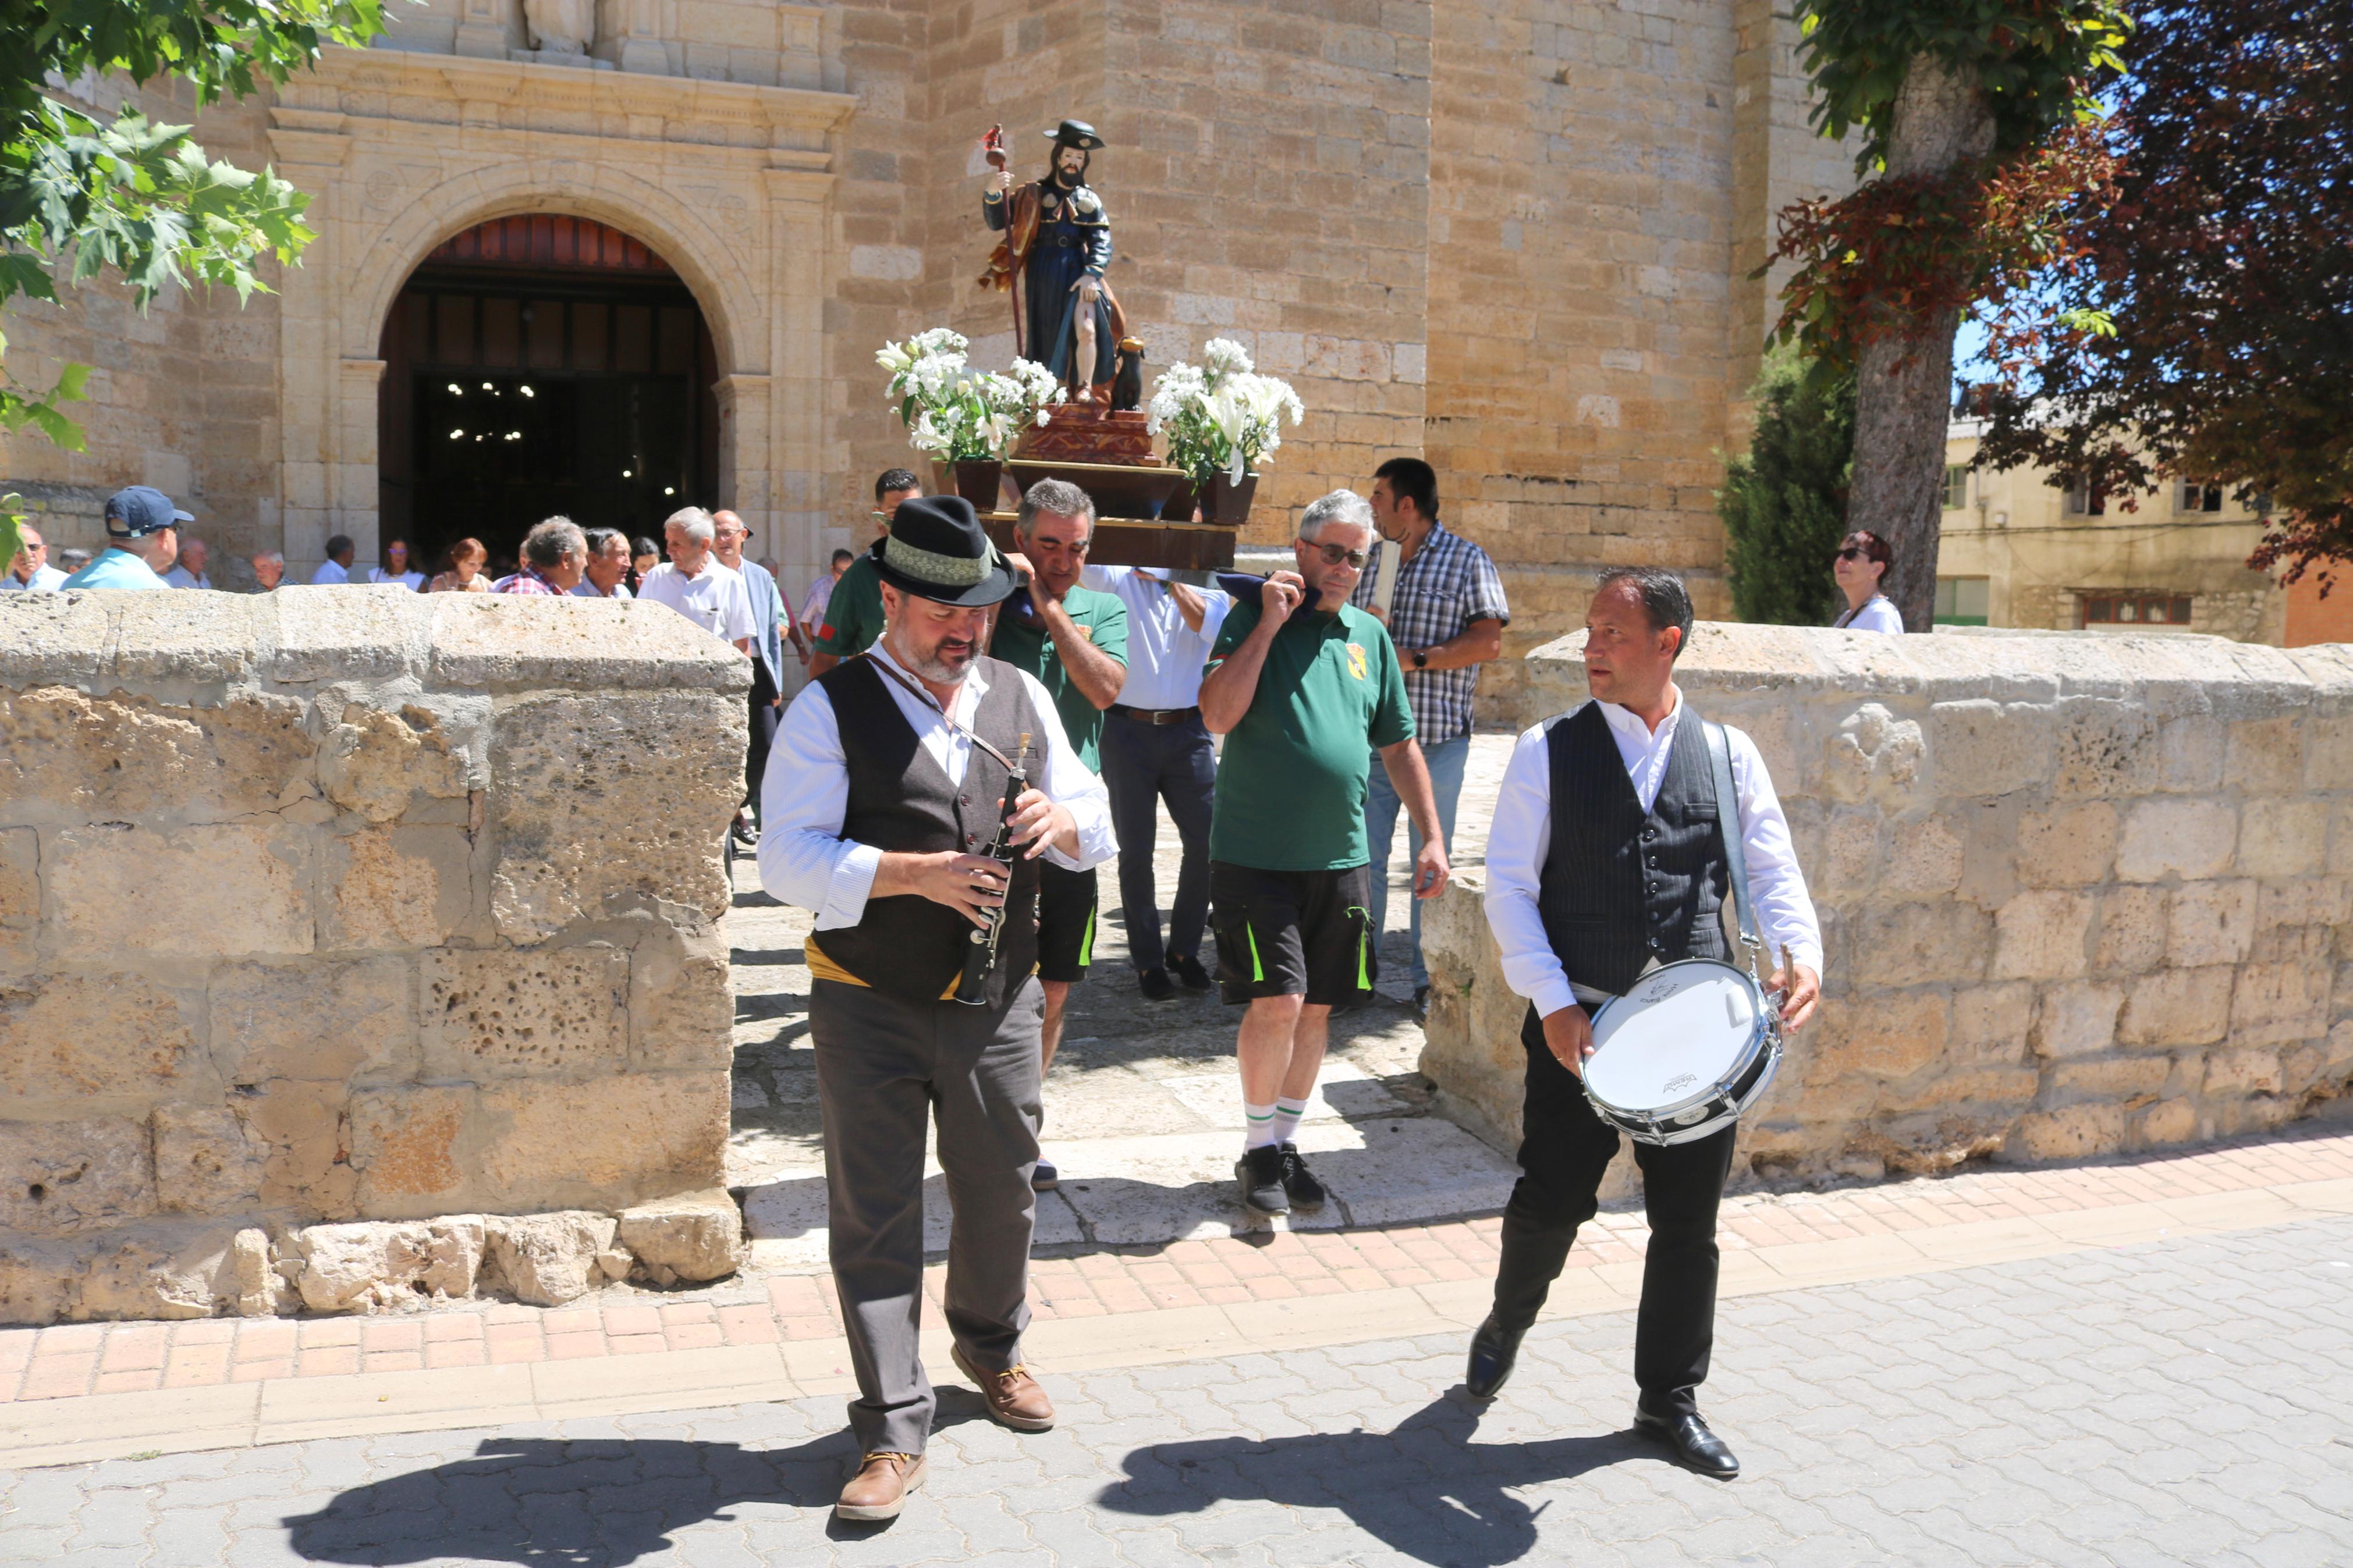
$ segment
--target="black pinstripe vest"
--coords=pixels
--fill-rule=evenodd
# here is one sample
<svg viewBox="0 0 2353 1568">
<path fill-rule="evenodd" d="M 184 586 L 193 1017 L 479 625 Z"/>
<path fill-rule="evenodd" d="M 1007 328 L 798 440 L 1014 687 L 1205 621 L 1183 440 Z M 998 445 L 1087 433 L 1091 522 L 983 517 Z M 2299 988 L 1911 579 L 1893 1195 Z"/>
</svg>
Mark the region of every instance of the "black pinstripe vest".
<svg viewBox="0 0 2353 1568">
<path fill-rule="evenodd" d="M 1728 878 L 1711 770 L 1700 720 L 1686 708 L 1679 719 L 1662 782 L 1651 809 L 1644 811 L 1599 705 L 1591 701 L 1547 727 L 1552 827 L 1548 853 L 1540 875 L 1538 908 L 1547 939 L 1573 982 L 1616 994 L 1625 993 L 1652 958 L 1662 963 L 1691 957 L 1728 958 L 1720 916 Z"/>
<path fill-rule="evenodd" d="M 1007 781 L 1007 768 L 976 746 L 973 748 L 961 785 L 952 784 L 899 709 L 883 676 L 864 658 L 848 659 L 818 679 L 833 707 L 847 763 L 849 793 L 841 837 L 891 852 L 984 851 L 996 832 Z M 877 991 L 921 1001 L 938 1001 L 956 980 L 973 927 L 960 913 L 919 895 L 870 899 L 858 926 L 816 933 L 824 957 Z M 1017 858 L 1006 902 L 1006 927 L 987 987 L 987 1005 L 997 1006 L 1036 966 L 1038 862 Z M 974 731 L 1013 757 L 1025 731 L 1033 736 L 1028 769 L 1036 779 L 1043 730 L 1016 668 L 985 658 L 979 661 L 989 683 L 973 715 Z"/>
</svg>

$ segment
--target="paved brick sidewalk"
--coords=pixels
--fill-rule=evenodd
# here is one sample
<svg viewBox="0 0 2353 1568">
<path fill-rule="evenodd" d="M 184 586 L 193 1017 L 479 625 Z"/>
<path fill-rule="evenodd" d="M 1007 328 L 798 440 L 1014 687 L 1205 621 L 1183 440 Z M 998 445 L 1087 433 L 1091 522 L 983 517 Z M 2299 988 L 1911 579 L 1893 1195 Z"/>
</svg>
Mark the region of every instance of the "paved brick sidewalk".
<svg viewBox="0 0 2353 1568">
<path fill-rule="evenodd" d="M 987 1424 L 968 1390 L 945 1391 L 929 1486 L 889 1529 L 845 1529 L 827 1514 L 848 1452 L 837 1398 L 398 1436 L 340 1439 L 30 1471 L 0 1481 L 0 1560 L 94 1568 L 195 1568 L 290 1563 L 865 1564 L 1262 1564 L 1301 1568 L 1408 1564 L 1949 1563 L 2290 1568 L 2353 1559 L 2353 1216 L 1726 1301 L 1706 1408 L 1743 1457 L 1746 1475 L 1727 1487 L 1678 1471 L 1628 1433 L 1630 1313 L 1539 1326 L 1504 1398 L 1482 1410 L 1461 1396 L 1459 1333 L 1053 1378 L 1063 1422 L 1050 1434 L 1019 1437 Z"/>
<path fill-rule="evenodd" d="M 555 1310 L 473 1304 L 402 1317 L 90 1324 L 0 1331 L 0 1404 L 278 1380 L 545 1363 L 799 1342 L 830 1352 L 842 1331 L 828 1280 L 797 1275 L 681 1293 L 607 1292 L 600 1301 Z M 2313 1128 L 2258 1142 L 2129 1163 L 2028 1171 L 1975 1170 L 1954 1176 L 1813 1193 L 1746 1194 L 1727 1203 L 1722 1231 L 1725 1250 L 1787 1260 L 1819 1244 L 1922 1235 L 1947 1227 L 2104 1213 L 2123 1207 L 2353 1178 L 2353 1133 Z M 1040 1325 L 1128 1314 L 1343 1296 L 1493 1278 L 1497 1221 L 1487 1217 L 1430 1226 L 1237 1237 L 1039 1259 L 1032 1268 L 1033 1310 Z M 1605 1272 L 1639 1263 L 1648 1235 L 1640 1209 L 1601 1215 L 1571 1256 L 1573 1268 Z M 935 1339 L 943 1330 L 934 1269 L 926 1318 Z"/>
</svg>

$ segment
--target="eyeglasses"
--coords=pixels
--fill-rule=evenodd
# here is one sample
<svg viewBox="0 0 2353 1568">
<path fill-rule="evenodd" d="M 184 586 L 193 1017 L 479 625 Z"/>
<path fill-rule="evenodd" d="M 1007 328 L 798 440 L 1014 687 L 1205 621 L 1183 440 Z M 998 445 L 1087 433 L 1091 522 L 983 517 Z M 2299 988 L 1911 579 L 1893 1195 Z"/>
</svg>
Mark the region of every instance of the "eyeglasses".
<svg viewBox="0 0 2353 1568">
<path fill-rule="evenodd" d="M 1369 557 L 1366 551 L 1350 550 L 1336 545 L 1319 544 L 1314 547 L 1319 550 L 1326 565 L 1338 565 L 1344 563 L 1353 570 L 1362 571 Z"/>
<path fill-rule="evenodd" d="M 1868 549 L 1862 546 L 1851 546 L 1840 550 L 1834 553 L 1834 559 L 1852 562 L 1868 559 Z"/>
</svg>

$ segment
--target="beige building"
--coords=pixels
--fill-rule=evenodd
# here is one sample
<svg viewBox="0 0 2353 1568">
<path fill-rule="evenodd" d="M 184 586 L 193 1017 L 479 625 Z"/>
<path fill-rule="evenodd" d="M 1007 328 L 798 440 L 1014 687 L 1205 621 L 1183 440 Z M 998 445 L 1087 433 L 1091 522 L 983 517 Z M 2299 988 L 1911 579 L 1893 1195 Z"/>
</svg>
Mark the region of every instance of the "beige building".
<svg viewBox="0 0 2353 1568">
<path fill-rule="evenodd" d="M 283 546 L 301 581 L 341 532 L 369 560 L 397 531 L 427 556 L 469 532 L 503 549 L 548 510 L 643 531 L 683 500 L 733 506 L 797 593 L 835 545 L 861 538 L 871 476 L 910 458 L 871 356 L 881 342 L 944 321 L 973 336 L 984 363 L 1011 352 L 1006 300 L 981 291 L 980 134 L 1001 121 L 1025 178 L 1043 167 L 1044 129 L 1066 115 L 1092 120 L 1110 143 L 1093 161 L 1120 253 L 1111 276 L 1157 368 L 1224 334 L 1297 384 L 1310 416 L 1266 476 L 1253 537 L 1279 541 L 1300 503 L 1398 453 L 1425 453 L 1440 469 L 1450 521 L 1492 547 L 1513 580 L 1525 640 L 1557 621 L 1594 563 L 1648 560 L 1691 569 L 1705 609 L 1723 609 L 1714 496 L 1724 452 L 1745 445 L 1745 398 L 1771 308 L 1767 284 L 1751 279 L 1783 203 L 1849 179 L 1848 152 L 1810 132 L 1792 24 L 1766 0 L 1649 0 L 1599 8 L 1546 0 L 990 0 L 792 5 L 765 0 L 431 0 L 391 8 L 393 33 L 368 51 L 336 50 L 286 89 L 198 118 L 206 151 L 252 167 L 269 162 L 311 195 L 316 244 L 262 299 L 168 295 L 142 316 L 106 286 L 10 316 L 11 368 L 37 382 L 68 359 L 95 364 L 84 454 L 17 435 L 0 441 L 0 484 L 24 492 L 61 546 L 93 542 L 105 493 L 143 480 L 179 496 L 218 552 Z"/>
<path fill-rule="evenodd" d="M 1984 421 L 1954 421 L 1948 436 L 1936 609 L 1938 622 L 2013 627 L 2143 633 L 2189 631 L 2281 647 L 2353 639 L 2353 584 L 2323 600 L 2314 579 L 2289 588 L 2245 564 L 2265 532 L 2260 514 L 2234 502 L 2228 488 L 2170 481 L 2155 491 L 2127 497 L 2102 496 L 2053 484 L 2047 471 L 2027 468 L 1998 473 L 1974 466 Z"/>
</svg>

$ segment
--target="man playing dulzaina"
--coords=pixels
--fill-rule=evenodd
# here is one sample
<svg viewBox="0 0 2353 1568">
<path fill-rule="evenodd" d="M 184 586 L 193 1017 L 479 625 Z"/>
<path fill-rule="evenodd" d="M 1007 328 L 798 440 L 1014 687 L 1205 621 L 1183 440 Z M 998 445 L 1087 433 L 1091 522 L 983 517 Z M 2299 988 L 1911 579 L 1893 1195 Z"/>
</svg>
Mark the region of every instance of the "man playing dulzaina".
<svg viewBox="0 0 2353 1568">
<path fill-rule="evenodd" d="M 1301 515 L 1295 573 L 1278 572 L 1265 583 L 1259 604 L 1238 603 L 1224 622 L 1198 699 L 1206 727 L 1226 736 L 1210 833 L 1210 889 L 1221 991 L 1228 1004 L 1248 1004 L 1237 1044 L 1248 1129 L 1237 1176 L 1244 1209 L 1263 1215 L 1323 1207 L 1326 1193 L 1301 1158 L 1293 1135 L 1315 1088 L 1334 1004 L 1367 998 L 1378 966 L 1369 914 L 1368 850 L 1364 809 L 1372 753 L 1376 751 L 1422 840 L 1412 879 L 1416 898 L 1436 898 L 1449 877 L 1446 846 L 1393 645 L 1378 620 L 1348 604 L 1375 531 L 1364 499 L 1342 489 L 1311 503 Z"/>
<path fill-rule="evenodd" d="M 829 1253 L 860 1392 L 849 1413 L 860 1459 L 837 1506 L 843 1520 L 889 1520 L 921 1482 L 934 1394 L 919 1355 L 926 1122 L 933 1119 L 954 1218 L 944 1302 L 955 1364 L 980 1388 L 992 1417 L 1018 1432 L 1050 1427 L 1053 1405 L 1021 1363 L 1040 1088 L 1036 909 L 1039 857 L 1074 872 L 1098 864 L 1113 852 L 1107 795 L 1068 742 L 1050 697 L 1036 679 L 978 653 L 991 610 L 1013 591 L 1014 576 L 965 501 L 948 497 L 907 500 L 871 553 L 881 580 L 886 629 L 866 655 L 834 667 L 788 708 L 765 781 L 759 864 L 765 890 L 816 915 L 806 950 L 828 1194 Z M 987 929 L 992 910 L 1001 913 L 1000 949 L 976 1005 L 953 1000 L 975 931 Z M 1019 791 L 1009 819 L 1017 849 L 1010 868 L 988 855 L 1014 766 L 1044 787 Z"/>
</svg>

